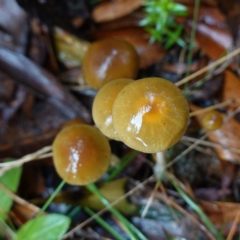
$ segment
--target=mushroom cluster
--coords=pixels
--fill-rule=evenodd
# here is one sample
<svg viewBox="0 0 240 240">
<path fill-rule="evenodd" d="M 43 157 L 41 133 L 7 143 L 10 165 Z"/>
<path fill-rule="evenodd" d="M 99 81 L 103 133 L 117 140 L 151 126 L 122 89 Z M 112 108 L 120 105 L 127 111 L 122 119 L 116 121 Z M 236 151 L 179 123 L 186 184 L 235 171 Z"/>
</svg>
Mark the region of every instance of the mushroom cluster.
<svg viewBox="0 0 240 240">
<path fill-rule="evenodd" d="M 189 116 L 189 111 L 188 102 L 180 90 L 172 83 L 167 80 L 160 78 L 146 78 L 130 82 L 113 92 L 114 82 L 117 87 L 118 80 L 113 81 L 111 85 L 105 85 L 102 90 L 98 93 L 94 101 L 93 108 L 93 117 L 96 124 L 102 132 L 111 138 L 120 140 L 130 147 L 137 150 L 147 153 L 151 153 L 162 152 L 178 142 L 184 133 L 187 127 Z M 107 125 L 111 123 L 111 128 L 107 129 L 113 133 L 109 134 L 106 130 Z M 108 99 L 111 100 L 111 104 L 108 103 Z M 101 118 L 98 114 L 102 114 Z"/>
</svg>

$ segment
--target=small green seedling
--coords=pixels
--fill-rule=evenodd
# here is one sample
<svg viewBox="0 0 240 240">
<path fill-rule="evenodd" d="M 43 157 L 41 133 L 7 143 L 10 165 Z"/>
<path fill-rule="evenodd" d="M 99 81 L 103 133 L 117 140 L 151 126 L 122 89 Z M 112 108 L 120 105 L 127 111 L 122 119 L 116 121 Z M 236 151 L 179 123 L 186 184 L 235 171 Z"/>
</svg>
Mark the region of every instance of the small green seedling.
<svg viewBox="0 0 240 240">
<path fill-rule="evenodd" d="M 146 17 L 140 22 L 140 26 L 143 26 L 147 32 L 151 34 L 150 43 L 157 41 L 162 42 L 166 35 L 167 40 L 164 46 L 166 49 L 170 47 L 175 43 L 179 44 L 180 46 L 185 47 L 185 43 L 180 37 L 183 27 L 175 22 L 175 16 L 187 16 L 187 9 L 183 4 L 176 3 L 172 0 L 148 0 L 143 3 L 144 9 L 145 14 L 146 12 Z"/>
</svg>

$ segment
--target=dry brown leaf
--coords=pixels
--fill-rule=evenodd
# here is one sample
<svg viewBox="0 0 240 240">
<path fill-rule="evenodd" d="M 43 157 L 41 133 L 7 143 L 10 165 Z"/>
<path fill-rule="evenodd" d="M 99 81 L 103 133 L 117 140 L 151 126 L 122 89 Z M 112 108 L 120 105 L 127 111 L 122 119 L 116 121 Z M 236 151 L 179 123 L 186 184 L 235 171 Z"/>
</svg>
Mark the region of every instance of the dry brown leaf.
<svg viewBox="0 0 240 240">
<path fill-rule="evenodd" d="M 110 37 L 113 37 L 124 40 L 128 42 L 134 46 L 136 50 L 140 57 L 140 68 L 146 68 L 151 65 L 159 61 L 164 57 L 166 53 L 164 49 L 162 48 L 160 44 L 155 43 L 153 44 L 149 44 L 149 34 L 141 28 L 136 27 L 134 28 L 129 28 L 106 31 L 98 32 L 93 33 L 93 36 L 99 39 Z"/>
<path fill-rule="evenodd" d="M 92 18 L 93 16 L 94 21 L 98 22 L 102 22 L 109 21 L 122 17 L 129 14 L 130 13 L 140 7 L 141 3 L 145 0 L 116 0 L 112 2 L 104 2 L 98 5 L 93 11 Z"/>
<path fill-rule="evenodd" d="M 222 28 L 222 27 L 226 27 L 225 21 L 225 17 L 220 11 L 218 7 L 211 7 L 203 5 L 201 5 L 199 9 L 198 16 L 198 21 L 209 25 L 214 25 L 214 26 Z M 189 4 L 191 5 L 187 5 L 189 14 L 188 17 L 189 19 L 193 19 L 194 13 L 194 4 Z"/>
<path fill-rule="evenodd" d="M 208 56 L 213 59 L 217 59 L 222 56 L 226 49 L 229 48 L 232 43 L 232 38 L 230 34 L 227 30 L 228 29 L 221 29 L 215 26 L 211 26 L 206 24 L 198 23 L 197 26 L 196 36 L 196 40 L 200 47 L 206 54 Z"/>
<path fill-rule="evenodd" d="M 206 4 L 210 6 L 217 6 L 217 1 L 215 0 L 201 0 L 201 4 Z M 175 2 L 180 3 L 185 5 L 190 4 L 194 4 L 194 1 L 192 0 L 175 0 Z"/>
<path fill-rule="evenodd" d="M 234 101 L 234 103 L 229 106 L 229 108 L 234 109 L 240 106 L 240 79 L 232 72 L 228 70 L 226 70 L 225 73 L 225 79 L 223 87 L 222 96 L 222 101 L 225 101 L 229 99 L 233 99 Z"/>
<path fill-rule="evenodd" d="M 30 220 L 36 216 L 36 215 L 40 210 L 41 209 L 36 206 L 27 202 L 26 203 L 28 204 L 21 204 L 14 202 L 10 213 L 12 218 L 13 218 L 15 225 L 16 223 L 19 227 L 21 226 L 26 222 L 29 220 Z"/>
<path fill-rule="evenodd" d="M 239 203 L 223 202 L 212 202 L 200 201 L 200 204 L 203 209 L 213 223 L 215 225 L 219 227 L 224 226 L 222 225 L 230 222 L 233 222 L 235 218 L 240 211 L 240 205 Z"/>
<path fill-rule="evenodd" d="M 220 144 L 224 146 L 229 147 L 240 149 L 240 123 L 232 117 L 231 119 L 224 123 L 220 129 L 213 131 L 208 131 L 207 135 L 210 141 Z M 229 149 L 228 148 L 224 148 L 220 149 L 221 148 L 215 148 L 215 150 L 221 160 L 231 161 L 235 163 L 240 164 L 240 154 L 233 152 Z M 191 104 L 190 107 L 191 111 L 199 110 L 199 107 L 195 107 L 197 106 Z M 199 123 L 201 124 L 201 120 L 203 116 L 204 115 L 197 115 L 196 117 Z M 223 118 L 225 118 L 225 114 L 222 114 Z"/>
</svg>

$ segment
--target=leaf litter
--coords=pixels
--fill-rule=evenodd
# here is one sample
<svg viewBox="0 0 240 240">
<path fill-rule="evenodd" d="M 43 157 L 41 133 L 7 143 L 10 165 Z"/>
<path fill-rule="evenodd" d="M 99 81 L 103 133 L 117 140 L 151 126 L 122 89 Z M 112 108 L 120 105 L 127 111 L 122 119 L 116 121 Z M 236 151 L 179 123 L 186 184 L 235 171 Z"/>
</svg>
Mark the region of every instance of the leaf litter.
<svg viewBox="0 0 240 240">
<path fill-rule="evenodd" d="M 0 92 L 1 130 L 0 159 L 11 157 L 19 158 L 51 144 L 61 125 L 69 119 L 79 116 L 83 117 L 87 122 L 91 122 L 91 106 L 95 92 L 89 89 L 84 90 L 81 72 L 81 59 L 76 63 L 75 48 L 81 52 L 86 46 L 81 41 L 94 40 L 110 37 L 126 40 L 134 46 L 141 58 L 141 69 L 138 77 L 153 76 L 165 77 L 174 82 L 184 79 L 187 66 L 187 50 L 175 45 L 166 51 L 160 43 L 148 44 L 150 37 L 137 23 L 144 18 L 140 1 L 131 7 L 126 1 L 120 1 L 101 3 L 93 3 L 87 7 L 85 1 L 78 1 L 79 5 L 74 5 L 74 1 L 60 1 L 57 7 L 51 0 L 41 4 L 37 1 L 17 1 L 26 11 L 19 8 L 14 1 L 5 1 L 0 2 L 0 9 L 10 13 L 11 18 L 0 18 L 0 48 L 6 59 L 0 56 L 1 66 L 1 89 L 7 89 Z M 177 157 L 188 148 L 180 142 L 169 153 L 169 159 L 181 159 L 171 169 L 187 188 L 183 188 L 205 213 L 219 231 L 227 238 L 240 235 L 237 227 L 239 202 L 238 184 L 239 178 L 238 172 L 239 154 L 230 149 L 240 149 L 239 121 L 234 117 L 239 106 L 239 79 L 237 75 L 239 62 L 237 57 L 224 67 L 225 71 L 219 75 L 210 74 L 206 76 L 204 72 L 190 82 L 185 89 L 190 103 L 199 104 L 195 109 L 204 108 L 231 100 L 231 103 L 218 109 L 227 120 L 219 130 L 207 133 L 205 141 L 214 144 L 202 145 L 196 141 L 192 151 L 183 157 Z M 152 156 L 143 156 L 139 155 L 116 176 L 129 179 L 115 189 L 120 195 L 127 193 L 129 197 L 125 203 L 133 205 L 138 211 L 128 218 L 137 226 L 148 239 L 167 239 L 180 237 L 187 239 L 204 239 L 213 237 L 201 220 L 202 220 L 184 200 L 166 177 L 161 181 L 164 187 L 158 188 L 145 217 L 141 219 L 141 211 L 148 203 L 155 185 L 152 166 L 154 162 Z M 197 72 L 219 58 L 230 51 L 230 46 L 238 47 L 238 37 L 234 31 L 239 26 L 236 15 L 232 15 L 233 9 L 223 10 L 224 1 L 208 1 L 201 2 L 197 24 L 196 40 L 190 73 Z M 74 210 L 76 205 L 80 207 L 84 198 L 84 188 L 66 185 L 56 199 L 61 199 L 61 204 L 54 202 L 49 206 L 48 211 L 72 216 L 71 232 L 63 238 L 74 239 L 74 229 L 84 228 L 75 232 L 84 238 L 94 235 L 98 240 L 112 235 L 90 219 L 82 209 Z M 23 165 L 25 176 L 21 178 L 18 195 L 30 202 L 39 199 L 42 205 L 60 182 L 52 164 L 51 157 L 46 156 L 44 160 Z M 15 201 L 9 216 L 14 224 L 19 227 L 25 222 L 32 223 L 28 220 L 38 212 L 38 207 Z M 177 1 L 189 8 L 189 16 L 179 18 L 179 24 L 183 24 L 185 31 L 183 37 L 187 42 L 192 29 L 193 1 Z M 187 132 L 185 142 L 202 137 L 201 115 L 196 115 L 191 121 Z M 112 151 L 121 159 L 130 150 L 120 142 L 111 141 Z M 26 16 L 39 20 L 40 31 L 34 35 L 33 31 L 26 20 Z M 64 49 L 66 56 L 59 64 L 54 48 L 57 44 L 59 54 Z M 120 13 L 109 17 L 106 13 L 113 12 L 118 3 L 122 5 Z M 74 77 L 74 81 L 64 81 L 63 87 L 59 80 L 62 75 Z M 102 206 L 94 211 L 106 212 L 102 217 L 108 221 L 110 215 Z M 57 38 L 53 25 L 62 28 L 61 39 Z M 119 231 L 120 224 L 115 218 L 111 224 Z M 127 27 L 121 23 L 124 18 L 133 26 Z M 11 59 L 21 59 L 22 65 L 16 65 Z M 82 91 L 69 92 L 72 87 L 79 87 Z M 48 33 L 54 37 L 52 42 L 46 37 Z M 27 66 L 24 71 L 18 70 L 23 65 Z M 70 199 L 77 195 L 74 204 Z M 107 19 L 101 20 L 100 12 Z M 111 167 L 116 168 L 121 160 Z M 10 35 L 12 41 L 5 41 Z M 28 190 L 28 182 L 32 182 L 31 186 Z M 24 230 L 16 232 L 20 236 Z M 72 47 L 69 41 L 75 43 Z M 19 52 L 25 55 L 19 57 Z M 112 192 L 111 187 L 106 192 Z M 91 229 L 95 234 L 86 230 Z M 19 31 L 19 24 L 23 31 Z M 135 170 L 134 163 L 138 164 Z M 91 12 L 93 17 L 90 22 Z M 61 20 L 66 17 L 66 22 Z M 49 214 L 49 219 L 54 215 Z M 68 196 L 69 191 L 73 193 Z"/>
</svg>

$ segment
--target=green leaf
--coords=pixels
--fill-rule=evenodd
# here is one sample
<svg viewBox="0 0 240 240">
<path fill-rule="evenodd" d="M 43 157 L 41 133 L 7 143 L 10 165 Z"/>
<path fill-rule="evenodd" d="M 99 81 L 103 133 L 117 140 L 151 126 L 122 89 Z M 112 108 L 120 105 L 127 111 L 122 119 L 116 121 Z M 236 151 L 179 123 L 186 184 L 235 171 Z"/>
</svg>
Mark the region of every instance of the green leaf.
<svg viewBox="0 0 240 240">
<path fill-rule="evenodd" d="M 66 216 L 59 214 L 48 214 L 50 215 L 45 215 L 41 216 L 29 221 L 21 227 L 17 233 L 17 237 L 13 240 L 40 240 L 44 239 L 45 240 L 55 240 L 60 239 L 63 235 L 68 229 L 70 224 L 70 218 Z"/>
<path fill-rule="evenodd" d="M 0 182 L 6 187 L 13 192 L 17 192 L 16 191 L 18 188 L 19 183 L 21 175 L 22 169 L 21 167 L 17 168 L 14 168 L 8 171 L 2 176 L 0 178 Z M 1 219 L 5 219 L 6 215 L 9 211 L 12 205 L 13 199 L 7 195 L 1 188 L 0 190 L 0 194 L 1 198 L 0 205 L 0 217 Z"/>
</svg>

